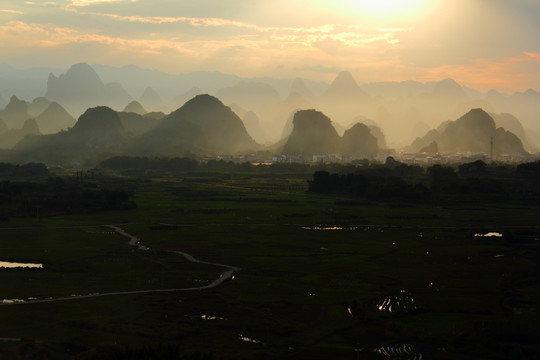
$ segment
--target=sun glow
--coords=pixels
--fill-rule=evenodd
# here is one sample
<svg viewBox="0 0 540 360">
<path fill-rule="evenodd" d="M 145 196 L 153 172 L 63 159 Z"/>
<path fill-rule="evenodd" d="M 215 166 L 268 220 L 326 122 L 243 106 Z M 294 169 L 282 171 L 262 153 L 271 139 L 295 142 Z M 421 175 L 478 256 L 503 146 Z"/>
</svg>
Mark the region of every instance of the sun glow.
<svg viewBox="0 0 540 360">
<path fill-rule="evenodd" d="M 381 18 L 393 20 L 400 19 L 406 19 L 422 15 L 429 7 L 434 2 L 429 0 L 351 0 L 349 2 L 352 9 L 364 15 L 381 19 Z"/>
</svg>

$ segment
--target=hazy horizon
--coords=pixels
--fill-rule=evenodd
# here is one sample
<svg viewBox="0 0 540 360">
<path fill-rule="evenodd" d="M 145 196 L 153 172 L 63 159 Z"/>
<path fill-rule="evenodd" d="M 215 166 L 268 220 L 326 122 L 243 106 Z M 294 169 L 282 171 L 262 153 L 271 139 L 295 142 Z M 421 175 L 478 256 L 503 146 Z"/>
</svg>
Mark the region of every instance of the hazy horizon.
<svg viewBox="0 0 540 360">
<path fill-rule="evenodd" d="M 101 0 L 19 1 L 7 0 L 0 5 L 0 34 L 3 39 L 1 61 L 20 69 L 50 67 L 67 69 L 70 65 L 82 62 L 118 67 L 133 65 L 170 74 L 183 74 L 199 71 L 217 71 L 245 78 L 303 78 L 330 83 L 339 71 L 350 71 L 359 84 L 378 82 L 415 80 L 423 83 L 450 78 L 464 86 L 484 92 L 493 89 L 506 93 L 523 92 L 529 89 L 540 89 L 540 25 L 537 20 L 540 13 L 540 3 L 531 0 L 507 1 L 461 0 L 449 2 L 420 0 L 408 1 L 398 0 L 360 1 L 344 0 L 330 5 L 322 1 L 260 1 L 256 2 L 206 0 L 190 3 L 165 0 L 157 3 L 146 0 Z"/>
</svg>

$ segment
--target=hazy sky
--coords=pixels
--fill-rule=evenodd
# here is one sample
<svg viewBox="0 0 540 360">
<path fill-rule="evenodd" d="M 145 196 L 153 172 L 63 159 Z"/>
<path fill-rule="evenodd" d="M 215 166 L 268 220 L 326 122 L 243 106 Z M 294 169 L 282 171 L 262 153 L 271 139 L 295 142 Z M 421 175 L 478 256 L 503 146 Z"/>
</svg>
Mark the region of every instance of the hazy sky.
<svg viewBox="0 0 540 360">
<path fill-rule="evenodd" d="M 246 77 L 303 77 L 330 82 L 340 70 L 350 70 L 358 82 L 415 80 L 426 81 L 452 77 L 461 84 L 481 90 L 523 91 L 532 88 L 540 91 L 540 0 L 217 0 L 68 0 L 46 1 L 0 0 L 0 60 L 19 68 L 43 66 L 68 67 L 74 63 L 84 62 L 118 66 L 132 64 L 175 74 L 203 70 L 233 73 Z"/>
</svg>

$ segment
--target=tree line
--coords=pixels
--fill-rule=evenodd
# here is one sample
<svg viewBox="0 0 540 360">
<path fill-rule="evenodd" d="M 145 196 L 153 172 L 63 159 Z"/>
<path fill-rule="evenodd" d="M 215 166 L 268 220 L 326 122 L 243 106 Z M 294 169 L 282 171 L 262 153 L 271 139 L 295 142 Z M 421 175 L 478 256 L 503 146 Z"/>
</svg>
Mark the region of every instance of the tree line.
<svg viewBox="0 0 540 360">
<path fill-rule="evenodd" d="M 83 183 L 75 179 L 58 177 L 50 177 L 45 181 L 15 181 L 5 180 L 0 182 L 0 218 L 5 220 L 12 216 L 36 217 L 76 213 L 90 213 L 111 210 L 128 209 L 136 206 L 131 199 L 133 193 L 129 190 L 111 187 L 94 183 Z"/>
<path fill-rule="evenodd" d="M 337 194 L 383 201 L 429 202 L 436 201 L 510 201 L 515 200 L 535 201 L 540 195 L 540 185 L 537 180 L 540 176 L 540 161 L 515 166 L 505 165 L 489 165 L 480 160 L 454 167 L 446 165 L 435 165 L 425 168 L 415 165 L 405 165 L 390 158 L 384 165 L 375 165 L 359 168 L 353 172 L 343 173 L 331 173 L 327 171 L 316 171 L 313 175 L 313 179 L 309 181 L 309 193 Z"/>
</svg>

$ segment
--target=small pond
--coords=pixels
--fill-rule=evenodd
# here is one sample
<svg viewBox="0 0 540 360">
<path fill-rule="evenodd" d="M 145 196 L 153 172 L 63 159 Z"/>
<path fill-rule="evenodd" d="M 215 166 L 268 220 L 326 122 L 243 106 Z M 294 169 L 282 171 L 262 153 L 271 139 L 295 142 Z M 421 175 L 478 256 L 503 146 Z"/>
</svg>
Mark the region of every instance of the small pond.
<svg viewBox="0 0 540 360">
<path fill-rule="evenodd" d="M 0 269 L 3 268 L 37 268 L 41 269 L 43 268 L 43 264 L 33 263 L 24 263 L 12 262 L 0 261 Z"/>
</svg>

